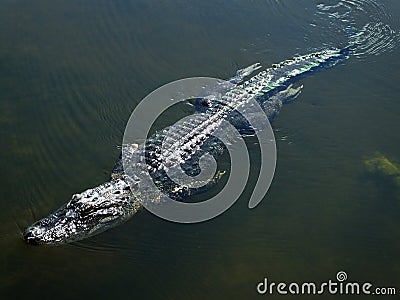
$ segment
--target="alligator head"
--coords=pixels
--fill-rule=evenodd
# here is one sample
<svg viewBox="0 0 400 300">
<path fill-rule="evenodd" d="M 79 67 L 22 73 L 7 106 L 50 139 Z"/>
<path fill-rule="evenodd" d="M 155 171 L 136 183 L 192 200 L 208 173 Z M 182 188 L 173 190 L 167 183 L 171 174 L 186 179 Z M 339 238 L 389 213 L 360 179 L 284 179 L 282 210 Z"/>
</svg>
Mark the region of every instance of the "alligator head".
<svg viewBox="0 0 400 300">
<path fill-rule="evenodd" d="M 70 201 L 52 214 L 36 222 L 24 232 L 24 239 L 27 243 L 35 245 L 48 244 L 60 244 L 80 240 L 101 232 L 111 227 L 113 227 L 125 221 L 141 207 L 140 202 L 133 200 L 130 186 L 127 182 L 120 178 L 103 184 L 95 188 L 86 190 L 82 193 L 73 195 Z"/>
</svg>

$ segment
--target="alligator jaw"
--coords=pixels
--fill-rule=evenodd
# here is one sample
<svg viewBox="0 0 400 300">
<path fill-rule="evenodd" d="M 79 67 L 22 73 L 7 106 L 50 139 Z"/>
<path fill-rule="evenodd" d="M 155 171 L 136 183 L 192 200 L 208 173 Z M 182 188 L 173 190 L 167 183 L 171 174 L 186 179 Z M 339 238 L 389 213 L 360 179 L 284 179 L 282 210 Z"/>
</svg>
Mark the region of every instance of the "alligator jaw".
<svg viewBox="0 0 400 300">
<path fill-rule="evenodd" d="M 31 245 L 40 245 L 44 243 L 44 242 L 40 237 L 40 235 L 43 230 L 40 226 L 36 226 L 32 225 L 24 232 L 23 237 L 26 243 L 30 244 Z"/>
<path fill-rule="evenodd" d="M 140 202 L 133 199 L 129 185 L 122 177 L 111 182 L 107 182 L 95 188 L 86 190 L 82 193 L 74 195 L 68 203 L 50 215 L 36 222 L 25 231 L 23 236 L 25 241 L 29 244 L 34 245 L 55 245 L 77 241 L 102 232 L 123 222 L 130 218 L 141 206 Z"/>
<path fill-rule="evenodd" d="M 80 239 L 85 232 L 83 225 L 86 220 L 81 216 L 80 216 L 78 211 L 67 207 L 74 199 L 75 195 L 69 203 L 56 211 L 52 214 L 36 222 L 24 231 L 24 239 L 28 244 L 35 245 L 41 245 L 46 244 L 55 245 Z"/>
</svg>

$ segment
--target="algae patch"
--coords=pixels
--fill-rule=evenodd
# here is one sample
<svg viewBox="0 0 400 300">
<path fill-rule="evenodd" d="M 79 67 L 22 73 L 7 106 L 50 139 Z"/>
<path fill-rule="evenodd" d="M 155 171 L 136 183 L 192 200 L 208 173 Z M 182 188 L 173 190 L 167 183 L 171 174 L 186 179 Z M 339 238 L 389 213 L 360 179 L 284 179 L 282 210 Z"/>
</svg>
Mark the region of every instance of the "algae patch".
<svg viewBox="0 0 400 300">
<path fill-rule="evenodd" d="M 387 157 L 380 153 L 376 153 L 375 155 L 364 160 L 364 164 L 366 168 L 366 170 L 370 173 L 386 179 L 391 180 L 400 189 L 400 167 L 390 160 Z"/>
</svg>

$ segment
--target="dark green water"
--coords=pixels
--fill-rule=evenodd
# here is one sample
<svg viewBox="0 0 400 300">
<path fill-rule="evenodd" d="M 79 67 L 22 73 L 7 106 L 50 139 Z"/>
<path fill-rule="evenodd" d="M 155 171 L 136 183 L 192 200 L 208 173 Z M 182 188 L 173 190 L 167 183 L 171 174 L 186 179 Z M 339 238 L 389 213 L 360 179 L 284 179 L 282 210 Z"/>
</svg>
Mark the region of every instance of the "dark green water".
<svg viewBox="0 0 400 300">
<path fill-rule="evenodd" d="M 265 277 L 277 282 L 325 281 L 335 278 L 337 271 L 345 270 L 351 280 L 400 289 L 400 190 L 388 183 L 366 177 L 363 160 L 377 150 L 399 164 L 400 158 L 399 128 L 400 124 L 399 48 L 381 54 L 352 58 L 344 64 L 304 79 L 304 90 L 295 102 L 285 107 L 274 123 L 278 152 L 277 170 L 271 188 L 263 202 L 252 211 L 246 207 L 256 176 L 252 176 L 249 187 L 235 205 L 221 216 L 210 221 L 193 225 L 176 224 L 164 221 L 143 210 L 125 224 L 86 241 L 58 247 L 31 247 L 22 241 L 22 231 L 36 220 L 47 215 L 67 201 L 72 194 L 100 184 L 107 180 L 119 151 L 125 125 L 133 109 L 149 92 L 170 81 L 193 76 L 229 78 L 237 69 L 259 61 L 265 66 L 331 43 L 343 43 L 328 26 L 311 24 L 318 1 L 121 1 L 36 1 L 4 0 L 0 10 L 0 250 L 0 299 L 94 298 L 99 299 L 249 299 L 257 297 L 256 285 Z M 395 30 L 400 16 L 400 3 L 388 0 L 381 2 L 387 6 Z M 256 157 L 258 147 L 249 146 L 250 155 Z M 322 299 L 332 299 L 336 297 L 327 294 Z M 400 299 L 398 295 L 381 298 Z"/>
</svg>

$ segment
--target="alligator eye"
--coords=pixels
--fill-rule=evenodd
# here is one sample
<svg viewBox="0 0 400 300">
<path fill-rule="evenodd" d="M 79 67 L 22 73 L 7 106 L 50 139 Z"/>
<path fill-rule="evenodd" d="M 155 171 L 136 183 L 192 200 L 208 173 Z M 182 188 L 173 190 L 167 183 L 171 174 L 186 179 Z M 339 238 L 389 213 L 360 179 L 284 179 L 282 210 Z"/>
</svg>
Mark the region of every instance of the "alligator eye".
<svg viewBox="0 0 400 300">
<path fill-rule="evenodd" d="M 71 202 L 73 203 L 77 202 L 80 198 L 80 196 L 76 194 L 75 193 L 72 197 Z"/>
<path fill-rule="evenodd" d="M 84 207 L 83 207 L 80 212 L 81 216 L 83 217 L 87 216 L 93 212 L 95 210 L 92 207 L 88 206 Z"/>
<path fill-rule="evenodd" d="M 67 208 L 68 208 L 75 205 L 77 203 L 80 198 L 77 194 L 74 194 L 71 199 L 67 204 Z"/>
</svg>

